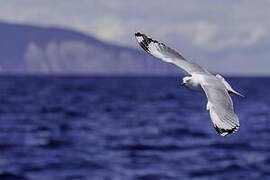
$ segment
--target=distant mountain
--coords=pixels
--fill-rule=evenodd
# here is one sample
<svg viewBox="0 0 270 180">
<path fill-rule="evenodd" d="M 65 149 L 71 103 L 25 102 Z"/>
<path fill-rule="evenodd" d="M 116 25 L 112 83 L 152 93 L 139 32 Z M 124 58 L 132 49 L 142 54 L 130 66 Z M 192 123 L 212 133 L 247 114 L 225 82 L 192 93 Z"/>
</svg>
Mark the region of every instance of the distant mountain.
<svg viewBox="0 0 270 180">
<path fill-rule="evenodd" d="M 79 74 L 102 75 L 169 75 L 182 73 L 179 70 L 171 65 L 162 62 L 155 59 L 151 56 L 141 51 L 130 48 L 123 47 L 103 42 L 92 37 L 75 31 L 56 28 L 48 28 L 14 24 L 0 23 L 0 74 Z"/>
</svg>

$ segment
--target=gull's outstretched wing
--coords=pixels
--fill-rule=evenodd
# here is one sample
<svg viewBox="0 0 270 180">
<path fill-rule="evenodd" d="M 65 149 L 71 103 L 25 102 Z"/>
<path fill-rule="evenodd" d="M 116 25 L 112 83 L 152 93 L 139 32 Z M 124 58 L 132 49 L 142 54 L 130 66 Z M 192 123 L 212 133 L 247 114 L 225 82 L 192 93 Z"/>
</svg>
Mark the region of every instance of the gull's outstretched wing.
<svg viewBox="0 0 270 180">
<path fill-rule="evenodd" d="M 197 73 L 205 73 L 209 74 L 209 72 L 203 68 L 196 64 L 186 60 L 184 57 L 174 50 L 164 44 L 152 39 L 148 37 L 144 34 L 138 32 L 134 34 L 139 44 L 145 51 L 158 58 L 166 62 L 174 64 L 179 67 L 186 71 L 186 72 L 190 74 Z"/>
<path fill-rule="evenodd" d="M 207 106 L 207 110 L 209 110 L 211 119 L 217 132 L 222 136 L 225 136 L 231 133 L 233 133 L 237 131 L 240 125 L 239 126 L 239 121 L 237 116 L 234 112 L 233 108 L 233 104 L 232 100 L 224 86 L 220 80 L 215 77 L 207 76 L 207 79 L 201 85 L 207 96 L 208 100 Z"/>
</svg>

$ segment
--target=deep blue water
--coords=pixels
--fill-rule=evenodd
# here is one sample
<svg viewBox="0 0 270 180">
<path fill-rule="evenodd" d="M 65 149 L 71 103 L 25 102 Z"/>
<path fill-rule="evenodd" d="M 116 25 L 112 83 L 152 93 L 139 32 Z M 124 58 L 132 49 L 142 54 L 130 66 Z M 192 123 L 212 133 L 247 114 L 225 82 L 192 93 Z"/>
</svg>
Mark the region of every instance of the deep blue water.
<svg viewBox="0 0 270 180">
<path fill-rule="evenodd" d="M 228 78 L 234 88 L 247 96 L 247 98 L 233 97 L 235 110 L 240 120 L 240 128 L 238 132 L 232 135 L 224 137 L 219 136 L 214 129 L 206 108 L 206 98 L 204 94 L 190 92 L 186 89 L 179 86 L 181 79 L 176 77 L 134 78 L 67 77 L 0 77 L 0 179 L 57 180 L 76 180 L 80 179 L 99 180 L 143 180 L 208 179 L 270 179 L 270 78 Z"/>
</svg>

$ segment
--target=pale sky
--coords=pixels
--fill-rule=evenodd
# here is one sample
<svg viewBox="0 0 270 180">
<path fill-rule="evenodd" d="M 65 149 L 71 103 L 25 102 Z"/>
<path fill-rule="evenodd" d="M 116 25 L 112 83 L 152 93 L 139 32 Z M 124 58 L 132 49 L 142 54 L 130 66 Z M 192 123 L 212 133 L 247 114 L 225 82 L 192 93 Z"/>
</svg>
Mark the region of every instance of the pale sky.
<svg viewBox="0 0 270 180">
<path fill-rule="evenodd" d="M 141 31 L 166 44 L 177 50 L 186 58 L 197 62 L 211 71 L 235 75 L 270 75 L 270 23 L 269 19 L 270 15 L 270 0 L 262 0 L 258 1 L 250 0 L 166 0 L 134 0 L 130 1 L 126 0 L 0 0 L 1 4 L 0 9 L 0 21 L 14 23 L 31 24 L 35 25 L 64 27 L 80 31 L 98 38 L 102 40 L 130 47 L 139 48 L 133 36 L 134 32 Z"/>
</svg>

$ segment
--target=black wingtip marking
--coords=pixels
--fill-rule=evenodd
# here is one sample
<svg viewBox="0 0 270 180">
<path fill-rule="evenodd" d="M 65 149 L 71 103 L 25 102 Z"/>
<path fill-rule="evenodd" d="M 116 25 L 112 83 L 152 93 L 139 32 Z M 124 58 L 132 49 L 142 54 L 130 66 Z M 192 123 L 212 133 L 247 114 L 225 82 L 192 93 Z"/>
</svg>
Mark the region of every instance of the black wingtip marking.
<svg viewBox="0 0 270 180">
<path fill-rule="evenodd" d="M 147 52 L 150 53 L 150 51 L 147 46 L 147 45 L 144 44 L 143 41 L 140 43 L 139 43 L 142 48 Z"/>
<path fill-rule="evenodd" d="M 227 133 L 227 134 L 223 136 L 227 136 L 229 134 L 233 133 L 237 131 L 239 127 L 239 125 L 236 125 L 234 128 L 230 129 L 226 129 L 220 128 L 215 125 L 214 127 L 216 131 L 220 134 Z"/>
<path fill-rule="evenodd" d="M 139 41 L 139 45 L 147 52 L 150 53 L 150 49 L 149 51 L 148 46 L 151 42 L 151 38 L 150 40 L 146 35 L 139 32 L 136 32 L 135 35 L 137 37 L 142 37 L 143 39 L 140 43 Z"/>
<path fill-rule="evenodd" d="M 172 53 L 175 55 L 173 56 L 178 56 L 179 59 L 186 60 L 183 56 L 174 50 L 170 48 L 163 43 L 160 42 L 156 40 L 154 40 L 150 38 L 146 35 L 142 33 L 138 32 L 136 32 L 135 35 L 138 41 L 140 46 L 147 52 L 151 54 L 152 54 L 150 50 L 149 49 L 149 44 L 153 43 L 157 43 L 159 47 L 159 51 L 161 49 L 166 49 L 164 50 L 168 52 L 166 53 Z M 137 36 L 138 37 L 140 37 L 143 39 L 138 40 Z"/>
<path fill-rule="evenodd" d="M 150 53 L 149 47 L 148 49 L 149 44 L 153 42 L 154 43 L 158 43 L 165 46 L 163 43 L 159 43 L 159 42 L 148 37 L 144 34 L 139 32 L 136 32 L 135 35 L 137 37 L 142 37 L 143 39 L 140 43 L 139 41 L 140 46 L 147 52 Z"/>
<path fill-rule="evenodd" d="M 144 34 L 139 33 L 141 32 L 137 32 L 136 31 L 135 36 L 142 36 Z"/>
</svg>

